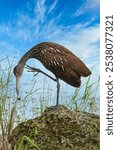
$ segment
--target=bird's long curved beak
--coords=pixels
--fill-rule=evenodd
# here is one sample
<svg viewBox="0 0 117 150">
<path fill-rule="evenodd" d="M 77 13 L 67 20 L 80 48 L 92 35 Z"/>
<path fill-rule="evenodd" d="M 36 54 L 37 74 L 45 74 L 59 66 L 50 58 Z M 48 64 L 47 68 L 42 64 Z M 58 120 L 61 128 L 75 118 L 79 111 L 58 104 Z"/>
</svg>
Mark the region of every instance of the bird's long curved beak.
<svg viewBox="0 0 117 150">
<path fill-rule="evenodd" d="M 19 83 L 20 77 L 16 77 L 16 90 L 17 96 L 19 99 Z"/>
</svg>

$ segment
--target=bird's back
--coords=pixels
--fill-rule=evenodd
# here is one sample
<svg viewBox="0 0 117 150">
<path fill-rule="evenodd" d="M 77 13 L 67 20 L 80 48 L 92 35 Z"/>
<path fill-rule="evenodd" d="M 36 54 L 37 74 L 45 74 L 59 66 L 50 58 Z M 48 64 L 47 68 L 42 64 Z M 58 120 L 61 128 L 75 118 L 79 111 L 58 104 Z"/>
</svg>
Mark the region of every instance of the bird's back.
<svg viewBox="0 0 117 150">
<path fill-rule="evenodd" d="M 83 62 L 79 58 L 66 48 L 63 46 L 55 43 L 49 42 L 44 42 L 35 46 L 36 49 L 39 49 L 39 52 L 37 54 L 37 59 L 39 59 L 45 67 L 53 73 L 59 78 L 63 80 L 69 84 L 73 86 L 79 87 L 81 82 L 80 79 L 81 76 L 86 77 L 91 74 L 91 72 Z"/>
</svg>

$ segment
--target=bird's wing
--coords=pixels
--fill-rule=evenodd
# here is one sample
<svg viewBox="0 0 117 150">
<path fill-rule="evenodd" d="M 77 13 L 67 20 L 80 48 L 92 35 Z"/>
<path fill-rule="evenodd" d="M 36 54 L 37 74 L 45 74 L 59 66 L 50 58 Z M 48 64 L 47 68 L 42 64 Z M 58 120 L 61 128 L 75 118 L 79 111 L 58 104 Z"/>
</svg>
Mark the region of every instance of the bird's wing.
<svg viewBox="0 0 117 150">
<path fill-rule="evenodd" d="M 44 66 L 55 74 L 56 72 L 56 74 L 60 72 L 63 73 L 61 72 L 65 73 L 66 71 L 69 72 L 73 72 L 77 74 L 78 75 L 86 77 L 90 74 L 91 74 L 90 70 L 87 67 L 80 59 L 81 58 L 79 58 L 66 48 L 60 45 L 55 45 L 51 43 L 47 43 L 46 48 L 47 49 L 43 49 L 41 56 L 43 60 L 42 61 L 42 62 Z"/>
<path fill-rule="evenodd" d="M 83 62 L 81 59 L 75 56 L 74 55 L 71 59 L 70 57 L 70 67 L 78 74 L 84 77 L 86 77 L 91 74 L 91 72 L 88 68 Z"/>
</svg>

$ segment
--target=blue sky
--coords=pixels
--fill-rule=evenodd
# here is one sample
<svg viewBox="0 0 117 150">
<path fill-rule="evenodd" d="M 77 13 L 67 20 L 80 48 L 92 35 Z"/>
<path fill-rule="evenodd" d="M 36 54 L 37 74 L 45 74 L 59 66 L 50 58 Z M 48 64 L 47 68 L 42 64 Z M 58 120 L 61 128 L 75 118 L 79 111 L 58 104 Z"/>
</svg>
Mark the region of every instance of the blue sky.
<svg viewBox="0 0 117 150">
<path fill-rule="evenodd" d="M 92 47 L 96 47 L 96 44 L 99 48 L 99 0 L 71 0 L 61 0 L 63 1 L 57 0 L 16 0 L 6 0 L 2 1 L 1 0 L 0 11 L 0 52 L 4 52 L 8 55 L 12 53 L 17 51 L 19 55 L 24 53 L 34 45 L 42 41 L 52 41 L 57 42 L 63 44 L 69 48 L 70 47 L 72 51 L 78 51 L 82 58 L 85 53 L 90 54 L 94 53 L 94 56 L 97 51 L 92 50 Z M 87 47 L 82 48 L 84 43 L 86 45 L 93 46 L 85 48 Z M 79 41 L 83 40 L 82 43 Z M 83 51 L 81 55 L 81 51 Z M 73 49 L 72 47 L 73 44 Z"/>
<path fill-rule="evenodd" d="M 99 60 L 100 58 L 99 53 L 100 31 L 99 26 L 100 28 L 100 4 L 99 0 L 2 0 L 0 6 L 0 59 L 4 58 L 5 56 L 9 56 L 10 60 L 14 59 L 14 65 L 16 64 L 23 54 L 36 44 L 42 41 L 51 41 L 56 42 L 63 45 L 69 49 L 73 52 L 85 62 L 89 68 L 93 68 L 93 72 L 92 77 L 95 81 L 97 77 L 97 72 L 99 75 Z"/>
</svg>

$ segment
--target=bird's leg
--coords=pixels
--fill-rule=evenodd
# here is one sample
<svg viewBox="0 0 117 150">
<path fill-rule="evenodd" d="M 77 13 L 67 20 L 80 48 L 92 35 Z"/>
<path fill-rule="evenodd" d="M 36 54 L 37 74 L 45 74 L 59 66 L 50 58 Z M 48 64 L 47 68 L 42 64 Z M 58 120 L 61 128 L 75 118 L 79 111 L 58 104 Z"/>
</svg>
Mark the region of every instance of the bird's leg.
<svg viewBox="0 0 117 150">
<path fill-rule="evenodd" d="M 59 78 L 57 76 L 56 79 L 50 76 L 41 70 L 37 68 L 36 68 L 26 65 L 25 69 L 26 68 L 30 70 L 27 71 L 32 72 L 37 72 L 35 75 L 35 76 L 39 73 L 41 73 L 45 75 L 54 81 L 58 82 L 57 83 L 57 97 L 56 106 L 58 106 L 59 102 L 59 95 L 60 89 Z"/>
<path fill-rule="evenodd" d="M 57 97 L 56 106 L 58 106 L 59 102 L 59 95 L 60 89 L 59 78 L 56 77 L 57 87 Z"/>
<path fill-rule="evenodd" d="M 57 81 L 57 79 L 55 79 L 41 70 L 37 68 L 32 67 L 28 65 L 27 64 L 25 68 L 30 70 L 27 71 L 32 72 L 38 72 L 33 76 L 35 76 L 39 73 L 41 73 L 45 75 L 54 81 L 58 82 Z"/>
</svg>

